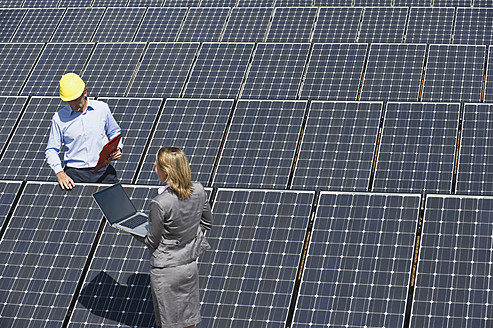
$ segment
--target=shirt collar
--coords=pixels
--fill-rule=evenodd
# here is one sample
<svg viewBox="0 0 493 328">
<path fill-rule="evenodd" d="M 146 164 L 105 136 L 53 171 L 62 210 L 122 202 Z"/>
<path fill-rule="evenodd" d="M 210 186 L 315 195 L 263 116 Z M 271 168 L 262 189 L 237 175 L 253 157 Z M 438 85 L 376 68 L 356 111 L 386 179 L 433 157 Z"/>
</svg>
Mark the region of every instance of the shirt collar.
<svg viewBox="0 0 493 328">
<path fill-rule="evenodd" d="M 158 194 L 162 194 L 163 192 L 169 188 L 169 185 L 167 184 L 163 186 L 158 189 Z"/>
</svg>

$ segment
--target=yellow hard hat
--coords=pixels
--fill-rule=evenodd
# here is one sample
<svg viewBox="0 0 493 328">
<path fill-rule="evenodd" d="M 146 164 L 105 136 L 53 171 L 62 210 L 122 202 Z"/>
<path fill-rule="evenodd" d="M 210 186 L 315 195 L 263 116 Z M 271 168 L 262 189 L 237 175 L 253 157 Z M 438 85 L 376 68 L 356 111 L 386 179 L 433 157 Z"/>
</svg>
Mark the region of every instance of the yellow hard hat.
<svg viewBox="0 0 493 328">
<path fill-rule="evenodd" d="M 71 101 L 76 99 L 81 96 L 85 89 L 85 83 L 77 74 L 73 73 L 67 73 L 63 75 L 60 81 L 60 98 L 64 101 Z"/>
</svg>

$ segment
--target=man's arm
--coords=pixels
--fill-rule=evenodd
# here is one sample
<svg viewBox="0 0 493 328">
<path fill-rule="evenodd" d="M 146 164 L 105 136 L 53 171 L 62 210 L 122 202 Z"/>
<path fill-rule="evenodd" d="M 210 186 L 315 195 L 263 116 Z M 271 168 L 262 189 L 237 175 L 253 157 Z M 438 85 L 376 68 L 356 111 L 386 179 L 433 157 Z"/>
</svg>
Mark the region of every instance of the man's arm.
<svg viewBox="0 0 493 328">
<path fill-rule="evenodd" d="M 75 185 L 73 181 L 63 170 L 59 156 L 59 154 L 63 141 L 63 137 L 59 126 L 53 118 L 51 125 L 49 137 L 47 145 L 45 152 L 46 159 L 48 164 L 54 172 L 57 178 L 58 182 L 62 189 L 71 190 Z"/>
</svg>

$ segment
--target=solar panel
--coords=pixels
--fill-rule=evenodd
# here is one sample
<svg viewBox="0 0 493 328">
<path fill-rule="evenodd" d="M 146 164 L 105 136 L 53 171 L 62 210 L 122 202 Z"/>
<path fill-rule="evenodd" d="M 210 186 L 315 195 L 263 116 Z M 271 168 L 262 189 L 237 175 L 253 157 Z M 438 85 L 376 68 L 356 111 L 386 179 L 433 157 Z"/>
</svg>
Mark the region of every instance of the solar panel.
<svg viewBox="0 0 493 328">
<path fill-rule="evenodd" d="M 95 7 L 125 7 L 128 0 L 93 0 L 93 1 L 92 5 Z"/>
<path fill-rule="evenodd" d="M 274 5 L 275 0 L 238 0 L 237 7 L 273 7 Z"/>
<path fill-rule="evenodd" d="M 352 6 L 352 0 L 314 0 L 314 6 L 320 7 L 327 6 Z"/>
<path fill-rule="evenodd" d="M 258 188 L 286 188 L 294 158 L 307 103 L 303 101 L 292 101 L 240 100 L 237 104 L 234 113 L 220 157 L 216 172 L 214 176 L 213 185 L 217 187 Z"/>
<path fill-rule="evenodd" d="M 406 101 L 418 101 L 426 53 L 426 44 L 371 44 L 364 77 L 362 85 L 361 100 L 383 100 Z"/>
<path fill-rule="evenodd" d="M 363 72 L 367 48 L 367 44 L 313 44 L 311 54 L 301 88 L 300 99 L 321 99 L 356 100 Z"/>
<path fill-rule="evenodd" d="M 135 38 L 135 41 L 140 42 L 170 42 L 174 41 L 186 14 L 188 8 L 148 8 Z"/>
<path fill-rule="evenodd" d="M 362 14 L 363 8 L 327 7 L 320 8 L 313 34 L 312 42 L 317 43 L 334 43 L 339 42 L 348 43 L 352 43 L 356 40 L 357 36 L 360 19 Z"/>
<path fill-rule="evenodd" d="M 183 97 L 194 98 L 233 98 L 238 95 L 243 78 L 246 73 L 247 67 L 255 44 L 251 43 L 203 43 L 191 72 L 190 77 L 184 90 Z"/>
<path fill-rule="evenodd" d="M 458 164 L 456 193 L 460 194 L 493 195 L 493 183 L 491 178 L 492 166 L 491 158 L 493 155 L 491 144 L 490 131 L 489 126 L 493 123 L 492 105 L 488 104 L 464 104 L 460 147 Z"/>
<path fill-rule="evenodd" d="M 423 7 L 411 7 L 409 15 L 409 19 L 407 31 L 405 39 L 407 43 L 438 43 L 445 44 L 450 43 L 455 15 L 455 8 Z"/>
<path fill-rule="evenodd" d="M 67 43 L 72 42 L 90 42 L 105 10 L 105 8 L 68 8 L 54 34 L 51 42 L 63 42 Z M 78 22 L 75 25 L 74 22 Z"/>
<path fill-rule="evenodd" d="M 0 145 L 2 145 L 0 148 L 0 153 L 6 148 L 9 137 L 14 130 L 15 125 L 28 99 L 27 97 L 0 97 Z"/>
<path fill-rule="evenodd" d="M 465 45 L 429 45 L 428 56 L 423 84 L 422 101 L 460 101 L 479 102 L 481 99 L 486 48 L 485 46 Z"/>
<path fill-rule="evenodd" d="M 360 32 L 357 42 L 378 43 L 401 43 L 403 40 L 408 11 L 408 7 L 368 7 L 363 9 L 363 15 L 361 23 Z"/>
<path fill-rule="evenodd" d="M 140 64 L 136 75 L 131 85 L 128 95 L 133 96 L 172 97 L 179 97 L 181 93 L 199 47 L 200 43 L 150 43 Z"/>
<path fill-rule="evenodd" d="M 85 69 L 82 77 L 85 82 L 90 94 L 97 96 L 124 96 L 146 46 L 146 43 L 98 43 Z"/>
<path fill-rule="evenodd" d="M 112 163 L 117 172 L 118 178 L 122 183 L 129 183 L 133 182 L 133 178 L 137 171 L 140 161 L 144 154 L 146 146 L 163 99 L 139 98 L 97 98 L 107 103 L 111 110 L 123 133 L 122 139 L 123 145 L 122 154 L 122 159 Z"/>
<path fill-rule="evenodd" d="M 454 43 L 459 44 L 467 44 L 471 45 L 474 44 L 481 45 L 485 44 L 488 45 L 493 44 L 493 35 L 491 31 L 493 28 L 493 8 L 457 8 L 457 15 L 454 32 Z"/>
<path fill-rule="evenodd" d="M 201 0 L 200 3 L 200 7 L 235 7 L 237 2 L 237 0 Z"/>
<path fill-rule="evenodd" d="M 229 8 L 190 8 L 184 22 L 181 30 L 176 41 L 189 42 L 210 42 L 219 41 L 221 37 L 221 34 L 230 10 Z"/>
<path fill-rule="evenodd" d="M 199 266 L 202 303 L 202 322 L 200 327 L 285 327 L 287 315 L 304 241 L 313 199 L 313 192 L 272 191 L 260 190 L 237 190 L 219 189 L 213 207 L 214 218 L 213 227 L 207 234 L 207 238 L 212 247 L 210 251 L 204 253 L 199 260 Z"/>
<path fill-rule="evenodd" d="M 92 40 L 95 42 L 128 42 L 132 41 L 137 30 L 138 29 L 146 8 L 125 7 L 121 8 L 107 8 L 102 20 Z"/>
<path fill-rule="evenodd" d="M 17 181 L 0 181 L 0 229 L 5 222 L 10 211 L 13 210 L 13 204 L 23 182 Z M 0 279 L 2 277 L 0 274 Z"/>
<path fill-rule="evenodd" d="M 313 101 L 310 105 L 308 116 L 294 173 L 292 185 L 292 189 L 312 189 L 356 191 L 367 191 L 369 184 L 383 103 L 377 102 L 325 102 Z"/>
<path fill-rule="evenodd" d="M 162 113 L 154 133 L 151 138 L 150 145 L 139 173 L 137 181 L 141 184 L 153 184 L 156 178 L 153 166 L 158 148 L 165 146 L 175 146 L 183 149 L 190 163 L 192 180 L 201 182 L 204 186 L 208 184 L 215 165 L 233 105 L 233 100 L 189 99 L 167 99 Z"/>
<path fill-rule="evenodd" d="M 317 15 L 318 8 L 312 7 L 277 7 L 275 9 L 273 19 L 266 38 L 266 42 L 309 42 L 312 33 L 312 29 Z"/>
<path fill-rule="evenodd" d="M 278 7 L 308 7 L 312 6 L 312 0 L 275 0 L 275 6 Z"/>
<path fill-rule="evenodd" d="M 265 7 L 251 8 L 245 8 L 240 7 L 232 9 L 231 14 L 229 18 L 221 41 L 226 42 L 262 42 L 266 33 L 273 11 L 273 9 Z"/>
<path fill-rule="evenodd" d="M 471 6 L 471 0 L 433 0 L 433 6 L 438 7 L 467 7 Z"/>
<path fill-rule="evenodd" d="M 491 276 L 492 240 L 493 233 L 491 224 L 493 201 L 492 197 L 477 197 L 442 195 L 430 195 L 426 201 L 416 279 L 412 312 L 410 327 L 472 327 L 485 328 L 490 326 L 493 320 L 490 309 L 490 301 L 492 294 L 490 287 Z"/>
<path fill-rule="evenodd" d="M 63 191 L 57 183 L 27 182 L 0 244 L 0 292 L 2 325 L 13 327 L 61 326 L 68 312 L 68 308 L 86 262 L 102 218 L 90 195 L 99 188 L 94 185 L 79 185 L 70 192 Z"/>
<path fill-rule="evenodd" d="M 49 95 L 54 96 L 59 95 L 59 82 L 62 75 L 68 72 L 81 72 L 89 57 L 94 46 L 92 43 L 81 43 L 48 43 L 42 53 L 21 93 L 23 95 Z"/>
<path fill-rule="evenodd" d="M 488 58 L 484 90 L 484 101 L 487 102 L 492 102 L 493 100 L 493 80 L 492 82 L 493 76 L 493 46 L 489 46 L 488 53 Z"/>
<path fill-rule="evenodd" d="M 19 25 L 26 12 L 26 9 L 0 9 L 0 42 L 9 42 L 13 34 Z"/>
<path fill-rule="evenodd" d="M 472 4 L 475 7 L 491 7 L 491 0 L 474 0 Z"/>
<path fill-rule="evenodd" d="M 382 194 L 321 192 L 318 204 L 304 269 L 292 327 L 403 327 L 414 247 L 415 235 L 420 204 L 420 196 L 413 194 Z"/>
<path fill-rule="evenodd" d="M 55 176 L 53 172 L 46 163 L 44 151 L 47 144 L 52 116 L 60 109 L 67 104 L 58 97 L 31 97 L 26 108 L 21 117 L 19 123 L 12 136 L 0 161 L 0 179 L 37 180 L 56 180 Z M 61 158 L 63 164 L 63 156 Z"/>
<path fill-rule="evenodd" d="M 432 4 L 432 0 L 394 0 L 394 6 L 399 6 L 418 7 L 430 7 Z"/>
<path fill-rule="evenodd" d="M 10 8 L 15 7 L 17 8 L 21 6 L 18 0 L 0 0 L 0 8 Z"/>
<path fill-rule="evenodd" d="M 310 49 L 310 44 L 307 43 L 301 44 L 259 43 L 257 46 L 242 89 L 240 97 L 251 99 L 296 99 L 296 98 Z"/>
<path fill-rule="evenodd" d="M 154 320 L 149 271 L 149 255 L 146 247 L 129 234 L 113 228 L 106 223 L 84 282 L 72 315 L 68 327 L 93 326 L 111 326 L 154 327 Z M 125 190 L 132 200 L 138 211 L 149 212 L 149 202 L 157 193 L 157 187 L 148 187 L 124 185 Z"/>
<path fill-rule="evenodd" d="M 31 43 L 36 42 L 49 42 L 58 24 L 64 13 L 65 9 L 59 8 L 49 8 L 47 9 L 29 9 L 13 37 L 11 42 L 27 42 Z"/>
<path fill-rule="evenodd" d="M 377 7 L 377 6 L 384 7 L 392 7 L 392 0 L 354 0 L 355 6 L 368 7 L 372 7 L 370 6 Z"/>
<path fill-rule="evenodd" d="M 163 5 L 164 0 L 128 0 L 128 2 L 127 6 L 130 7 L 159 7 Z"/>
<path fill-rule="evenodd" d="M 198 7 L 200 3 L 200 0 L 165 0 L 163 6 L 166 7 Z"/>
<path fill-rule="evenodd" d="M 380 142 L 373 186 L 374 191 L 396 192 L 441 193 L 450 193 L 452 186 L 452 179 L 454 167 L 458 128 L 460 104 L 436 103 L 388 103 L 384 119 L 382 136 Z"/>
<path fill-rule="evenodd" d="M 43 44 L 39 43 L 22 44 L 4 43 L 0 43 L 0 94 L 4 96 L 11 95 L 18 95 L 29 75 L 31 70 L 35 63 L 44 46 Z"/>
<path fill-rule="evenodd" d="M 92 5 L 93 0 L 60 0 L 59 7 L 88 7 Z"/>
<path fill-rule="evenodd" d="M 38 8 L 42 7 L 49 8 L 57 7 L 59 0 L 23 0 L 22 3 L 22 7 L 26 8 L 30 7 L 31 8 Z"/>
</svg>

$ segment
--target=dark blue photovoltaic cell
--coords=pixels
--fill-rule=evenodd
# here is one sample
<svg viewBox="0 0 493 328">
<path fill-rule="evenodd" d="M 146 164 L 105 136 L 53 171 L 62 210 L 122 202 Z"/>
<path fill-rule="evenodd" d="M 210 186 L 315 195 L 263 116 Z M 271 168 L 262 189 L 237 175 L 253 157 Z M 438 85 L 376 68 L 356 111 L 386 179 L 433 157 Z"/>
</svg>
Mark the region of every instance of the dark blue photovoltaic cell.
<svg viewBox="0 0 493 328">
<path fill-rule="evenodd" d="M 273 19 L 266 38 L 266 42 L 309 42 L 313 26 L 315 22 L 318 8 L 312 7 L 277 7 L 275 9 Z"/>
<path fill-rule="evenodd" d="M 154 133 L 151 138 L 151 142 L 137 180 L 141 184 L 152 184 L 156 177 L 153 166 L 158 148 L 165 146 L 175 146 L 183 149 L 190 163 L 193 181 L 199 181 L 204 185 L 208 185 L 219 152 L 233 104 L 233 100 L 167 99 L 162 113 Z"/>
<path fill-rule="evenodd" d="M 27 182 L 0 244 L 0 297 L 2 304 L 0 316 L 3 327 L 23 327 L 30 328 L 54 326 L 61 327 L 76 289 L 103 217 L 90 196 L 99 188 L 95 185 L 85 185 L 79 184 L 69 193 L 61 189 L 57 183 L 49 183 Z"/>
<path fill-rule="evenodd" d="M 51 40 L 51 42 L 90 42 L 105 10 L 105 8 L 68 8 L 64 15 Z M 75 25 L 74 22 L 78 22 Z"/>
<path fill-rule="evenodd" d="M 367 48 L 367 44 L 313 44 L 311 53 L 301 90 L 300 99 L 326 100 L 330 99 L 339 100 L 356 100 L 363 72 Z"/>
<path fill-rule="evenodd" d="M 124 7 L 122 8 L 107 8 L 96 32 L 92 40 L 94 42 L 131 42 L 139 26 L 145 11 L 145 8 Z"/>
<path fill-rule="evenodd" d="M 149 272 L 149 253 L 145 245 L 139 242 L 129 234 L 114 228 L 106 223 L 103 233 L 99 241 L 87 275 L 85 279 L 72 315 L 68 327 L 94 326 L 114 326 L 120 324 L 126 326 L 146 328 L 155 327 Z M 149 201 L 157 195 L 157 187 L 145 187 L 124 185 L 125 190 L 130 197 L 138 211 L 149 212 Z"/>
<path fill-rule="evenodd" d="M 312 6 L 312 0 L 276 0 L 275 3 L 275 7 L 308 7 Z"/>
<path fill-rule="evenodd" d="M 192 98 L 234 98 L 238 95 L 243 78 L 246 73 L 247 67 L 255 44 L 251 43 L 203 43 L 191 72 L 189 80 L 184 91 L 183 97 Z"/>
<path fill-rule="evenodd" d="M 314 0 L 314 6 L 320 7 L 325 6 L 331 7 L 332 6 L 352 6 L 352 0 Z"/>
<path fill-rule="evenodd" d="M 160 7 L 164 1 L 165 0 L 128 0 L 127 6 L 130 7 Z"/>
<path fill-rule="evenodd" d="M 313 192 L 305 192 L 219 189 L 212 210 L 214 217 L 213 227 L 206 236 L 213 249 L 199 257 L 199 265 L 202 307 L 201 308 L 202 322 L 199 327 L 265 327 L 284 328 L 296 277 L 314 196 Z"/>
<path fill-rule="evenodd" d="M 321 102 L 315 101 L 311 103 L 300 149 L 296 164 L 292 185 L 292 189 L 312 189 L 355 191 L 367 191 L 373 162 L 382 108 L 382 103 L 378 102 L 371 103 L 367 102 Z"/>
<path fill-rule="evenodd" d="M 304 116 L 307 103 L 303 101 L 285 101 L 239 100 L 236 106 L 233 117 L 219 161 L 216 172 L 214 176 L 213 185 L 219 187 L 258 188 L 286 188 L 301 130 L 301 125 Z"/>
<path fill-rule="evenodd" d="M 368 7 L 392 7 L 392 0 L 355 0 L 355 6 Z"/>
<path fill-rule="evenodd" d="M 98 43 L 83 73 L 82 77 L 91 95 L 96 96 L 124 96 L 126 92 L 146 45 L 145 43 L 137 43 Z"/>
<path fill-rule="evenodd" d="M 26 9 L 0 9 L 0 42 L 9 42 L 13 34 L 17 28 L 23 17 L 26 12 Z"/>
<path fill-rule="evenodd" d="M 64 13 L 65 9 L 59 8 L 50 8 L 46 9 L 29 9 L 12 39 L 12 42 L 46 42 L 50 41 L 52 35 Z"/>
<path fill-rule="evenodd" d="M 58 97 L 32 97 L 21 117 L 17 127 L 13 133 L 12 137 L 0 161 L 0 179 L 56 181 L 56 176 L 46 162 L 44 151 L 46 147 L 48 139 L 52 117 L 61 108 L 67 104 Z M 61 155 L 62 164 L 63 166 L 63 155 Z"/>
<path fill-rule="evenodd" d="M 463 115 L 457 177 L 457 181 L 456 194 L 493 195 L 493 138 L 492 131 L 490 127 L 493 122 L 493 104 L 465 104 L 463 111 Z"/>
<path fill-rule="evenodd" d="M 427 197 L 423 223 L 423 228 L 418 262 L 410 327 L 414 328 L 449 327 L 460 327 L 489 328 L 493 323 L 493 318 L 490 301 L 493 296 L 491 285 L 493 231 L 492 220 L 493 197 L 480 197 L 441 195 L 432 195 Z"/>
<path fill-rule="evenodd" d="M 10 135 L 13 131 L 16 123 L 23 110 L 24 106 L 28 99 L 27 97 L 0 97 L 0 149 L 0 153 L 5 149 L 7 145 L 7 141 Z"/>
<path fill-rule="evenodd" d="M 224 31 L 224 35 L 221 40 L 223 42 L 261 42 L 263 41 L 274 9 L 265 7 L 261 8 L 246 8 L 236 7 L 238 8 L 233 8 Z"/>
<path fill-rule="evenodd" d="M 371 44 L 363 82 L 360 100 L 417 101 L 418 99 L 426 53 L 426 44 Z"/>
<path fill-rule="evenodd" d="M 157 97 L 180 97 L 200 44 L 198 43 L 150 43 L 139 66 L 138 71 L 131 85 L 128 96 Z"/>
<path fill-rule="evenodd" d="M 88 7 L 92 4 L 93 0 L 60 0 L 59 7 Z"/>
<path fill-rule="evenodd" d="M 139 42 L 170 42 L 174 41 L 182 23 L 187 11 L 187 8 L 175 8 L 169 7 L 167 8 L 148 8 L 138 31 L 134 41 Z"/>
<path fill-rule="evenodd" d="M 302 44 L 295 44 L 261 43 L 257 45 L 240 97 L 240 98 L 251 99 L 296 99 L 298 91 L 304 71 L 305 66 L 310 49 L 310 44 L 306 43 Z"/>
<path fill-rule="evenodd" d="M 122 138 L 123 147 L 122 152 L 122 159 L 111 163 L 117 171 L 119 181 L 123 183 L 132 183 L 142 157 L 144 156 L 146 145 L 161 105 L 163 99 L 139 98 L 99 98 L 97 99 L 106 102 L 109 106 L 114 118 L 122 130 L 123 135 Z"/>
<path fill-rule="evenodd" d="M 92 5 L 95 7 L 125 7 L 128 0 L 93 0 L 93 1 Z"/>
<path fill-rule="evenodd" d="M 434 43 L 445 44 L 450 43 L 454 21 L 455 12 L 455 8 L 423 7 L 411 7 L 409 14 L 409 19 L 406 36 L 405 35 L 406 43 Z"/>
<path fill-rule="evenodd" d="M 485 86 L 484 97 L 484 101 L 487 102 L 493 102 L 493 46 L 489 46 L 488 53 L 488 57 L 487 68 Z"/>
<path fill-rule="evenodd" d="M 459 120 L 460 104 L 436 103 L 388 103 L 385 114 L 373 185 L 373 191 L 431 193 L 451 193 Z"/>
<path fill-rule="evenodd" d="M 352 43 L 356 41 L 360 19 L 362 14 L 363 8 L 326 7 L 322 7 L 319 12 L 313 34 L 312 42 L 325 43 L 334 43 L 338 42 L 347 43 Z"/>
<path fill-rule="evenodd" d="M 274 5 L 275 0 L 238 0 L 237 8 L 238 7 L 273 7 Z"/>
<path fill-rule="evenodd" d="M 473 3 L 473 7 L 491 7 L 492 5 L 492 4 L 491 0 L 474 0 Z"/>
<path fill-rule="evenodd" d="M 27 8 L 42 8 L 40 7 L 48 8 L 52 8 L 57 7 L 58 3 L 58 0 L 25 0 L 23 1 L 22 2 L 22 7 Z"/>
<path fill-rule="evenodd" d="M 420 194 L 392 194 L 344 193 L 322 192 L 318 204 L 294 317 L 293 328 L 318 327 L 403 327 L 414 248 L 415 235 L 420 206 Z"/>
<path fill-rule="evenodd" d="M 438 7 L 470 7 L 471 5 L 471 1 L 469 0 L 433 0 L 433 6 Z M 474 0 L 475 3 L 476 0 Z"/>
<path fill-rule="evenodd" d="M 200 2 L 200 0 L 165 0 L 163 6 L 166 7 L 198 7 Z"/>
<path fill-rule="evenodd" d="M 361 24 L 360 33 L 357 42 L 364 43 L 401 43 L 403 39 L 408 11 L 408 7 L 366 7 L 363 12 L 363 16 Z"/>
<path fill-rule="evenodd" d="M 4 43 L 0 43 L 0 95 L 4 96 L 11 95 L 18 95 L 24 83 L 29 76 L 30 72 L 36 61 L 36 60 L 44 46 L 44 44 L 38 43 L 22 44 Z"/>
<path fill-rule="evenodd" d="M 481 98 L 486 48 L 485 46 L 467 45 L 435 45 L 431 44 L 429 48 L 427 61 L 423 85 L 422 101 L 457 101 L 479 102 Z"/>
<path fill-rule="evenodd" d="M 236 5 L 237 0 L 201 0 L 200 3 L 200 7 L 235 7 Z"/>
<path fill-rule="evenodd" d="M 457 15 L 454 32 L 454 36 L 453 40 L 455 44 L 467 44 L 471 45 L 475 44 L 480 45 L 488 45 L 493 44 L 493 8 L 457 8 Z"/>
<path fill-rule="evenodd" d="M 88 59 L 94 46 L 92 43 L 48 43 L 42 53 L 28 80 L 20 95 L 42 95 L 59 96 L 59 82 L 62 76 L 68 72 L 73 72 L 80 74 Z"/>
<path fill-rule="evenodd" d="M 184 42 L 212 42 L 220 40 L 221 34 L 230 10 L 229 8 L 190 8 L 186 16 L 185 21 L 178 36 L 177 41 Z"/>
<path fill-rule="evenodd" d="M 22 182 L 18 181 L 17 182 L 13 181 L 0 181 L 0 230 L 6 220 L 9 213 L 13 208 L 13 204 L 19 190 L 20 190 Z M 0 274 L 0 280 L 2 277 Z M 0 319 L 0 322 L 2 322 L 2 319 Z M 0 114 L 1 116 L 1 111 Z"/>
<path fill-rule="evenodd" d="M 417 7 L 429 7 L 432 5 L 432 1 L 434 0 L 394 0 L 394 6 L 398 6 Z M 413 9 L 412 7 L 411 10 Z"/>
</svg>

